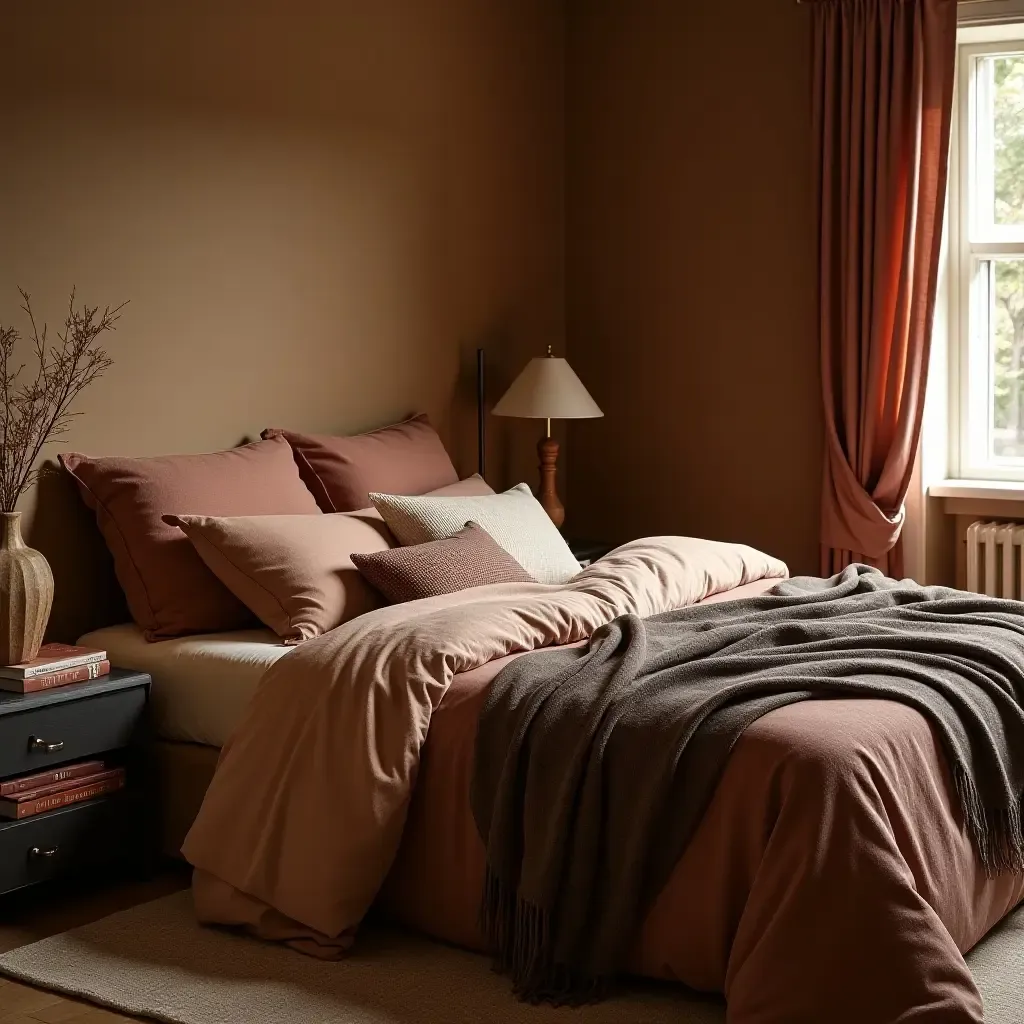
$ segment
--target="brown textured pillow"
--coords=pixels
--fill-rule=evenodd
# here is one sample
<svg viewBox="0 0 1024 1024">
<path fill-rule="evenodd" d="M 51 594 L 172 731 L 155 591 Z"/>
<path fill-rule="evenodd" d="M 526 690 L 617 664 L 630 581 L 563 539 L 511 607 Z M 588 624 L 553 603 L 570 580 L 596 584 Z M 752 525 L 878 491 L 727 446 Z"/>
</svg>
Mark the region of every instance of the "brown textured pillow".
<svg viewBox="0 0 1024 1024">
<path fill-rule="evenodd" d="M 440 438 L 424 414 L 362 435 L 347 437 L 304 434 L 270 427 L 262 432 L 263 438 L 284 437 L 291 447 L 302 479 L 324 512 L 343 512 L 360 510 L 372 504 L 368 496 L 371 491 L 417 495 L 459 482 L 458 476 Z"/>
<path fill-rule="evenodd" d="M 182 530 L 211 571 L 266 625 L 288 645 L 314 638 L 382 604 L 380 597 L 353 565 L 353 553 L 384 552 L 395 543 L 385 524 L 375 517 L 352 513 L 316 515 L 278 515 L 242 517 L 165 516 L 165 522 Z"/>
<path fill-rule="evenodd" d="M 145 458 L 91 458 L 75 453 L 61 454 L 60 463 L 75 478 L 85 503 L 95 511 L 98 525 L 113 556 L 115 570 L 133 617 L 149 640 L 241 628 L 254 622 L 252 614 L 211 572 L 180 530 L 162 521 L 165 514 L 213 515 L 318 514 L 318 507 L 298 475 L 288 444 L 282 439 L 271 439 L 216 453 Z"/>
<path fill-rule="evenodd" d="M 369 582 L 393 604 L 445 594 L 488 584 L 516 582 L 536 582 L 515 559 L 496 543 L 484 529 L 471 522 L 453 536 L 440 540 L 368 554 L 352 554 L 352 561 Z"/>
</svg>

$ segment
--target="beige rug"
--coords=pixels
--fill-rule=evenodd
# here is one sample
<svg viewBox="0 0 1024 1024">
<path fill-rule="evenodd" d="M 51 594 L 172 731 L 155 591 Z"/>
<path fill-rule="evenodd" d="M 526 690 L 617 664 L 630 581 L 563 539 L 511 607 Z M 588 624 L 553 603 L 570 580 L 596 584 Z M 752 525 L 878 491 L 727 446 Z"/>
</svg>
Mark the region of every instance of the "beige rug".
<svg viewBox="0 0 1024 1024">
<path fill-rule="evenodd" d="M 539 1024 L 620 1024 L 723 1024 L 725 1006 L 718 1000 L 689 996 L 675 986 L 639 986 L 604 1003 L 574 1011 L 522 1005 L 511 996 L 507 982 L 491 972 L 486 958 L 449 948 L 403 932 L 379 929 L 366 933 L 357 956 L 339 963 L 325 963 L 230 933 L 196 926 L 188 892 L 182 892 L 0 955 L 0 973 L 68 995 L 78 996 L 122 1012 L 179 1024 Z M 967 957 L 986 1000 L 986 1020 L 993 1024 L 1019 1024 L 1024 1015 L 1021 978 L 1024 974 L 1024 911 L 1018 912 Z"/>
</svg>

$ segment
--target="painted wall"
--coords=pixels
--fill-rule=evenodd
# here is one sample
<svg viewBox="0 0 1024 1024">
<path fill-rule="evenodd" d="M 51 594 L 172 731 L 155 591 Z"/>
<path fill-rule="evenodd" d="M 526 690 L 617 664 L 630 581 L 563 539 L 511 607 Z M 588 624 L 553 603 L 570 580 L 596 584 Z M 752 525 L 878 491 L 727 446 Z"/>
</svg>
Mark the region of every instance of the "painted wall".
<svg viewBox="0 0 1024 1024">
<path fill-rule="evenodd" d="M 492 391 L 499 395 L 529 355 L 561 340 L 564 331 L 563 10 L 547 0 L 391 0 L 387 4 L 350 0 L 194 0 L 158 5 L 126 0 L 40 0 L 6 9 L 0 47 L 0 323 L 19 322 L 17 284 L 31 292 L 38 315 L 59 323 L 72 285 L 89 305 L 131 301 L 107 347 L 116 365 L 83 399 L 66 447 L 92 454 L 144 455 L 228 448 L 270 424 L 323 432 L 368 429 L 423 408 L 434 418 L 464 472 L 476 464 L 472 376 L 474 348 L 488 346 Z M 29 539 L 50 558 L 58 583 L 52 634 L 64 638 L 112 616 L 116 591 L 98 534 L 66 481 L 55 475 L 25 501 Z M 533 436 L 528 424 L 492 422 L 491 477 L 498 483 L 534 476 Z"/>
<path fill-rule="evenodd" d="M 809 11 L 790 0 L 682 3 L 671 0 L 581 0 L 570 5 L 567 77 L 567 236 L 569 353 L 572 364 L 606 413 L 605 420 L 571 423 L 567 530 L 619 540 L 653 533 L 679 533 L 748 542 L 787 560 L 793 572 L 817 572 L 822 423 L 815 324 L 815 272 L 810 103 L 811 25 Z"/>
</svg>

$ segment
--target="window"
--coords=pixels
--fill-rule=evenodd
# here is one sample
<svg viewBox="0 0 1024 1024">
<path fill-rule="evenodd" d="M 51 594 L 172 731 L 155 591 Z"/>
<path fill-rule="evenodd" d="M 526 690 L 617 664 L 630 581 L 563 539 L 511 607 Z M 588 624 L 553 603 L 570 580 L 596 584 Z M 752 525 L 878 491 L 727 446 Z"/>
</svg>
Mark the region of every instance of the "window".
<svg viewBox="0 0 1024 1024">
<path fill-rule="evenodd" d="M 958 476 L 995 479 L 1024 479 L 1024 40 L 960 46 L 957 143 L 952 153 L 950 246 L 954 336 L 959 338 L 955 412 L 959 429 Z"/>
</svg>

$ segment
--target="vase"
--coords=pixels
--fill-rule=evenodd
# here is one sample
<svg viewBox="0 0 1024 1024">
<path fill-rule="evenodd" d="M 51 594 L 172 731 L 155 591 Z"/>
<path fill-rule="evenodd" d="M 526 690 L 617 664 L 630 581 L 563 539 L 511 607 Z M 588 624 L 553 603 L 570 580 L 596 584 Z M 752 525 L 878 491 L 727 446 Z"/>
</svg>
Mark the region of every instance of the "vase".
<svg viewBox="0 0 1024 1024">
<path fill-rule="evenodd" d="M 0 512 L 0 665 L 12 665 L 34 658 L 40 648 L 51 610 L 53 595 L 53 576 L 49 565 L 42 553 L 27 546 L 21 535 L 21 512 Z"/>
</svg>

